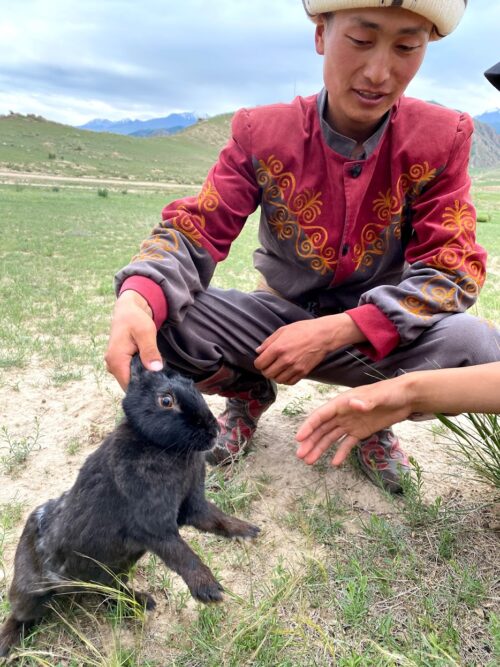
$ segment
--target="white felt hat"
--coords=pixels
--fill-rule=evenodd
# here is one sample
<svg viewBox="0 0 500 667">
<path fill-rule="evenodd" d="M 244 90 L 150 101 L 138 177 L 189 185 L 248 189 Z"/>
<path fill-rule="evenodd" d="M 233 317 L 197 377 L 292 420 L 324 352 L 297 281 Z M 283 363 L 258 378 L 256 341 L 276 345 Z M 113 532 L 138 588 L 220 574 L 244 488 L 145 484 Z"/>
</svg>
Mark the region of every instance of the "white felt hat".
<svg viewBox="0 0 500 667">
<path fill-rule="evenodd" d="M 315 16 L 319 14 L 348 9 L 369 8 L 379 7 L 383 8 L 392 7 L 401 7 L 425 17 L 435 25 L 435 36 L 439 38 L 448 35 L 456 28 L 462 17 L 468 0 L 303 0 L 304 7 L 309 16 Z"/>
</svg>

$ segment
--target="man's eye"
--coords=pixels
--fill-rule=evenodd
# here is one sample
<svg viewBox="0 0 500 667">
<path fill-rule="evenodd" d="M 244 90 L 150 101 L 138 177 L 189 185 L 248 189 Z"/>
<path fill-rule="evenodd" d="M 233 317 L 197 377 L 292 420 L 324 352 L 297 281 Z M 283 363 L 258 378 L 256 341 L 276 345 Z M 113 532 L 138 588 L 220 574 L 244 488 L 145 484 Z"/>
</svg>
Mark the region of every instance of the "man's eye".
<svg viewBox="0 0 500 667">
<path fill-rule="evenodd" d="M 159 403 L 162 408 L 169 409 L 173 408 L 174 404 L 174 400 L 173 396 L 169 393 L 159 397 Z"/>
<path fill-rule="evenodd" d="M 401 51 L 405 53 L 410 53 L 420 48 L 419 45 L 399 45 L 398 48 Z"/>
<path fill-rule="evenodd" d="M 367 40 L 360 40 L 348 35 L 348 39 L 355 45 L 358 46 L 365 46 L 370 45 L 371 42 Z"/>
</svg>

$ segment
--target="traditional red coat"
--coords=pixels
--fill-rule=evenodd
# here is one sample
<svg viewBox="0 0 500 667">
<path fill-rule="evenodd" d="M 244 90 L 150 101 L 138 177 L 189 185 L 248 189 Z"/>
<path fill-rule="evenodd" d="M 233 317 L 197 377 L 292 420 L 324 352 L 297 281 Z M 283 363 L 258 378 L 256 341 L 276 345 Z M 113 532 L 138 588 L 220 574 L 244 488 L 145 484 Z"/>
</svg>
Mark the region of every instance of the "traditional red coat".
<svg viewBox="0 0 500 667">
<path fill-rule="evenodd" d="M 253 261 L 269 286 L 287 299 L 304 305 L 311 301 L 319 303 L 321 312 L 348 312 L 369 341 L 361 349 L 374 359 L 381 359 L 399 345 L 409 344 L 425 329 L 449 313 L 466 311 L 474 302 L 485 277 L 485 252 L 475 242 L 475 211 L 470 198 L 468 168 L 473 123 L 469 116 L 439 106 L 404 97 L 396 104 L 374 151 L 364 160 L 352 160 L 333 150 L 320 117 L 317 95 L 285 103 L 236 112 L 233 119 L 232 136 L 209 173 L 199 195 L 172 202 L 163 210 L 163 220 L 142 245 L 139 254 L 117 276 L 117 290 L 126 279 L 126 287 L 140 291 L 152 307 L 157 325 L 179 322 L 198 291 L 207 287 L 217 262 L 225 258 L 250 213 L 261 205 L 260 242 Z"/>
</svg>

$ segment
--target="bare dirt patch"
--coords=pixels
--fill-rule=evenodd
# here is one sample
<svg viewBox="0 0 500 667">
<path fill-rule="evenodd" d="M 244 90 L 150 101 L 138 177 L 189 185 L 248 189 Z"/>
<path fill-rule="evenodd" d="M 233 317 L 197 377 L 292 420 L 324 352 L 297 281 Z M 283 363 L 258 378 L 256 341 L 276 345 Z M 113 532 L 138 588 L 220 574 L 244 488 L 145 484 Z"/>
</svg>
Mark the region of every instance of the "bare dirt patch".
<svg viewBox="0 0 500 667">
<path fill-rule="evenodd" d="M 394 512 L 394 505 L 349 463 L 336 471 L 324 463 L 310 468 L 295 457 L 294 435 L 304 415 L 335 394 L 312 382 L 305 381 L 294 387 L 281 387 L 276 404 L 262 417 L 254 448 L 239 468 L 239 473 L 259 491 L 246 516 L 262 528 L 261 536 L 252 544 L 234 546 L 212 537 L 202 538 L 193 530 L 183 531 L 188 542 L 200 540 L 203 547 L 213 549 L 210 563 L 230 593 L 248 601 L 255 586 L 281 562 L 294 571 L 301 571 L 305 558 L 322 560 L 323 548 L 284 520 L 294 501 L 310 492 L 326 493 L 341 499 L 348 510 L 343 522 L 342 533 L 346 546 L 360 533 L 362 522 L 372 515 L 389 516 Z M 0 427 L 6 428 L 12 440 L 24 438 L 32 434 L 38 421 L 39 435 L 36 448 L 29 456 L 25 465 L 21 465 L 10 474 L 0 473 L 0 506 L 15 501 L 23 504 L 23 520 L 12 530 L 4 550 L 6 579 L 10 581 L 15 546 L 26 516 L 34 507 L 70 487 L 83 461 L 114 426 L 120 414 L 121 391 L 113 378 L 85 371 L 81 380 L 54 387 L 52 379 L 54 370 L 35 360 L 26 370 L 4 373 L 0 387 Z M 407 422 L 395 427 L 405 449 L 424 468 L 425 496 L 431 503 L 438 495 L 448 498 L 457 493 L 463 502 L 490 504 L 492 490 L 474 482 L 448 460 L 446 451 L 428 422 L 416 424 Z M 199 613 L 199 606 L 187 595 L 182 605 L 175 605 L 170 596 L 162 596 L 156 589 L 157 609 L 149 617 L 144 631 L 149 640 L 147 654 L 162 661 L 175 654 L 175 628 L 180 624 L 187 627 Z M 282 411 L 291 404 L 303 406 L 303 415 L 288 416 Z M 185 590 L 183 582 L 170 572 L 174 588 L 181 596 Z M 222 398 L 207 397 L 211 408 L 217 413 L 222 407 Z M 138 575 L 142 589 L 150 588 L 150 582 L 143 572 Z"/>
</svg>

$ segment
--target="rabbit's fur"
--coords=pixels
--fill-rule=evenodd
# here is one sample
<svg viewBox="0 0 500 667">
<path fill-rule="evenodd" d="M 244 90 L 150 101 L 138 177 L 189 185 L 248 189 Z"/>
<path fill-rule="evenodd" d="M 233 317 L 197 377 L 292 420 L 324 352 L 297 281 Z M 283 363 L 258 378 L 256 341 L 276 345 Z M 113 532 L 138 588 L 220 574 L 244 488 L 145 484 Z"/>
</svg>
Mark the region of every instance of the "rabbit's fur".
<svg viewBox="0 0 500 667">
<path fill-rule="evenodd" d="M 208 568 L 180 536 L 178 526 L 188 525 L 227 537 L 255 538 L 259 530 L 256 526 L 225 514 L 205 498 L 204 487 L 205 471 L 204 452 L 212 447 L 218 432 L 216 420 L 191 380 L 171 371 L 152 372 L 145 370 L 136 355 L 131 364 L 131 379 L 123 404 L 125 418 L 85 462 L 73 487 L 58 498 L 50 500 L 33 511 L 28 519 L 16 551 L 14 577 L 9 593 L 11 613 L 0 631 L 0 656 L 7 655 L 12 645 L 18 642 L 24 627 L 42 616 L 47 604 L 55 593 L 67 590 L 68 581 L 97 582 L 116 586 L 116 580 L 111 573 L 123 575 L 147 550 L 160 557 L 168 567 L 180 574 L 195 598 L 206 603 L 222 600 L 222 588 Z M 154 607 L 154 601 L 148 594 L 135 594 L 149 608 Z"/>
</svg>

